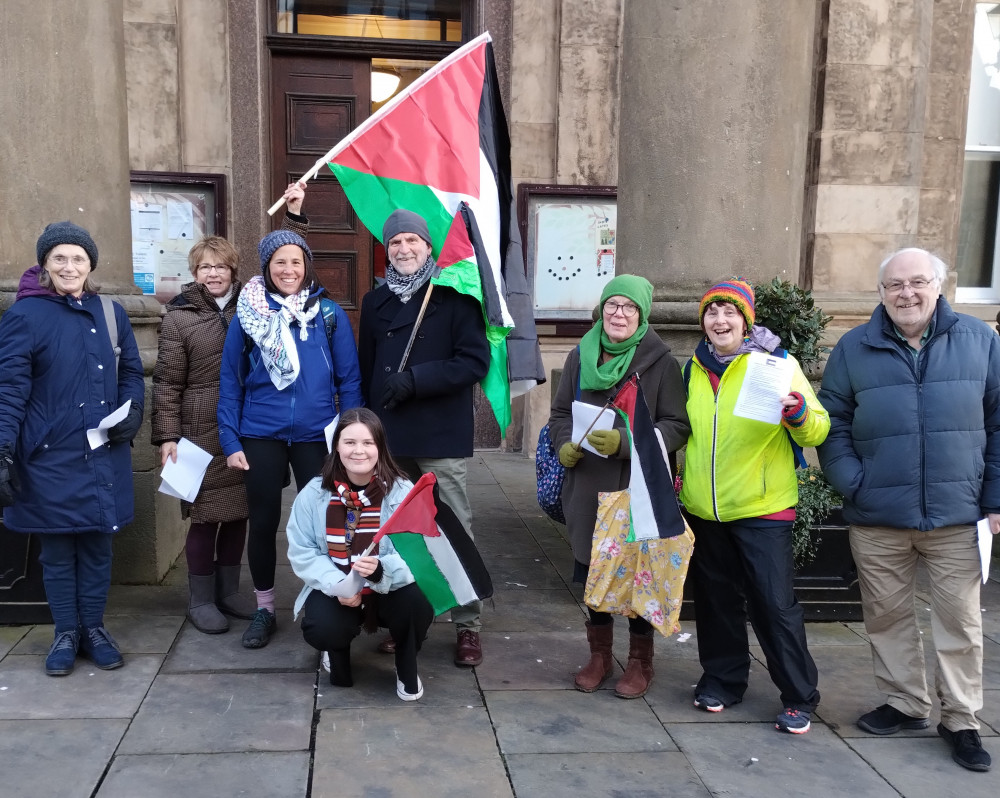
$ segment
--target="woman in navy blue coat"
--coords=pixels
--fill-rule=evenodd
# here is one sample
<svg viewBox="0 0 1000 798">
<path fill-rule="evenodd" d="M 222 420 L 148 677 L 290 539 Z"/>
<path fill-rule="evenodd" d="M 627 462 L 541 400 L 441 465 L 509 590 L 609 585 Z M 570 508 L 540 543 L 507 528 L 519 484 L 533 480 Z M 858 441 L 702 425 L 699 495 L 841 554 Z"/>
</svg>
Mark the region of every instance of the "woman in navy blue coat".
<svg viewBox="0 0 1000 798">
<path fill-rule="evenodd" d="M 320 473 L 327 451 L 324 431 L 338 412 L 362 405 L 359 365 L 353 333 L 346 313 L 329 298 L 314 272 L 311 252 L 304 239 L 290 230 L 279 230 L 266 235 L 258 245 L 262 275 L 251 278 L 241 292 L 237 304 L 238 324 L 230 324 L 223 350 L 218 409 L 219 440 L 230 468 L 244 469 L 249 513 L 247 556 L 259 608 L 242 637 L 244 648 L 265 647 L 275 630 L 274 593 L 277 530 L 280 518 L 282 486 L 290 466 L 299 489 Z"/>
<path fill-rule="evenodd" d="M 111 307 L 116 331 L 109 332 L 104 302 L 89 278 L 98 261 L 98 250 L 87 230 L 69 222 L 49 224 L 36 244 L 38 263 L 22 276 L 15 304 L 0 318 L 0 498 L 5 525 L 13 531 L 39 534 L 44 586 L 55 626 L 55 636 L 45 664 L 48 675 L 61 676 L 71 673 L 78 652 L 90 657 L 99 668 L 112 669 L 124 664 L 117 644 L 104 627 L 104 612 L 111 578 L 112 536 L 133 520 L 134 508 L 130 443 L 141 425 L 144 399 L 143 367 L 127 314 L 116 302 Z M 126 417 L 106 432 L 108 441 L 91 448 L 86 432 L 129 399 L 131 404 Z M 121 350 L 117 364 L 113 338 Z"/>
</svg>

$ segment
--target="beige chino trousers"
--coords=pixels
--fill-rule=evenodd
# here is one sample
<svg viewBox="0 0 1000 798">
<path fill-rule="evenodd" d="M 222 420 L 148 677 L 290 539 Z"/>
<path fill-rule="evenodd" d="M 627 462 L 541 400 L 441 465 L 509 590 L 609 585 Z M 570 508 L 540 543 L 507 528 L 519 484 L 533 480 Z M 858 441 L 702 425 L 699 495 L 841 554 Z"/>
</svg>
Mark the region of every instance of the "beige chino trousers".
<svg viewBox="0 0 1000 798">
<path fill-rule="evenodd" d="M 915 529 L 850 526 L 850 542 L 859 577 L 865 626 L 871 642 L 875 681 L 878 689 L 888 695 L 888 704 L 909 716 L 927 718 L 933 708 L 927 686 L 922 640 L 918 628 L 914 599 L 918 561 L 924 561 L 930 580 L 931 628 L 937 663 L 935 685 L 940 704 L 942 724 L 951 731 L 980 728 L 975 713 L 983 707 L 982 671 L 983 661 L 983 641 L 980 596 L 981 569 L 974 525 L 958 525 L 923 532 Z"/>
</svg>

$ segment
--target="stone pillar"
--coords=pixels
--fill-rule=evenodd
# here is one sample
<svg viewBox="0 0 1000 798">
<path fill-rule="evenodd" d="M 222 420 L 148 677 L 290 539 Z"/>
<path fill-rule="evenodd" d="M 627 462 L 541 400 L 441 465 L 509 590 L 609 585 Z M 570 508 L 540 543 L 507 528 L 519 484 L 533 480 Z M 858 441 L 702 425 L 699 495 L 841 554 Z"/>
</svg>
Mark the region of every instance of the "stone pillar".
<svg viewBox="0 0 1000 798">
<path fill-rule="evenodd" d="M 68 219 L 91 231 L 101 255 L 95 276 L 103 292 L 121 302 L 128 311 L 148 374 L 155 359 L 160 312 L 159 302 L 142 296 L 132 281 L 128 128 L 126 104 L 125 51 L 122 0 L 93 3 L 67 3 L 57 0 L 0 3 L 0 109 L 5 156 L 0 163 L 0 306 L 9 307 L 21 273 L 35 263 L 35 242 L 47 223 Z M 156 529 L 155 462 L 147 423 L 138 435 L 133 464 L 135 473 L 136 521 L 116 536 L 115 580 L 157 582 L 180 551 L 182 537 Z"/>
<path fill-rule="evenodd" d="M 618 183 L 618 272 L 642 274 L 655 285 L 653 318 L 679 355 L 690 353 L 697 338 L 695 301 L 712 281 L 736 274 L 756 282 L 778 276 L 799 281 L 807 138 L 810 125 L 813 53 L 818 3 L 777 3 L 772 0 L 706 0 L 696 3 L 666 3 L 661 0 L 627 0 L 624 7 Z"/>
</svg>

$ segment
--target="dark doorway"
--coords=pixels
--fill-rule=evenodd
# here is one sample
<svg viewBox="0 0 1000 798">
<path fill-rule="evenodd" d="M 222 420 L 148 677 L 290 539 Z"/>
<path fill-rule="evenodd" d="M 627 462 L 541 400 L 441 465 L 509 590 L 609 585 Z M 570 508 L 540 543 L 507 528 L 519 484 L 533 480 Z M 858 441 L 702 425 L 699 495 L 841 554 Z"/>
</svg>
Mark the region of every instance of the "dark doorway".
<svg viewBox="0 0 1000 798">
<path fill-rule="evenodd" d="M 288 183 L 302 176 L 321 157 L 370 115 L 370 59 L 300 53 L 296 54 L 273 54 L 271 88 L 271 177 L 270 196 L 280 197 Z M 318 276 L 332 297 L 347 312 L 355 332 L 358 328 L 361 299 L 372 285 L 372 236 L 357 217 L 332 172 L 324 166 L 308 184 L 303 211 L 310 219 L 309 242 Z M 272 227 L 280 227 L 281 213 L 272 218 Z"/>
</svg>

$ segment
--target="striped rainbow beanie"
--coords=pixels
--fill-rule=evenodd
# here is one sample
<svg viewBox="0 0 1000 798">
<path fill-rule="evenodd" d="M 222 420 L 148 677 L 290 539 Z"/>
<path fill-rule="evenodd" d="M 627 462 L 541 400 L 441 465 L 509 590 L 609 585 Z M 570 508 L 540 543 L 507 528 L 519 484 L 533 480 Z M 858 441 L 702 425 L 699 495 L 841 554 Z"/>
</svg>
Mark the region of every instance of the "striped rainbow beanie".
<svg viewBox="0 0 1000 798">
<path fill-rule="evenodd" d="M 699 323 L 703 328 L 703 318 L 709 305 L 716 302 L 727 302 L 733 304 L 745 319 L 748 332 L 755 322 L 755 295 L 752 287 L 748 282 L 736 277 L 729 280 L 720 282 L 712 286 L 703 296 L 699 305 Z"/>
</svg>

